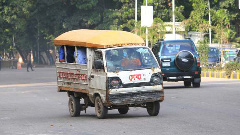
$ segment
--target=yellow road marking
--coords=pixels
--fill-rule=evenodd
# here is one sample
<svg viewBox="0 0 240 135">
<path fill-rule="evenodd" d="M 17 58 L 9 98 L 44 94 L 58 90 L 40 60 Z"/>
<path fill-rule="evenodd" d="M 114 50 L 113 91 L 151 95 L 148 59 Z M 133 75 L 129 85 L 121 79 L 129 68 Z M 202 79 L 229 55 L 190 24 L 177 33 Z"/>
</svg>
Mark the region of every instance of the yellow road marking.
<svg viewBox="0 0 240 135">
<path fill-rule="evenodd" d="M 37 83 L 23 84 L 14 84 L 4 85 L 0 85 L 0 88 L 15 87 L 22 87 L 37 86 L 50 86 L 57 85 L 57 83 L 55 82 L 48 82 L 44 83 Z"/>
</svg>

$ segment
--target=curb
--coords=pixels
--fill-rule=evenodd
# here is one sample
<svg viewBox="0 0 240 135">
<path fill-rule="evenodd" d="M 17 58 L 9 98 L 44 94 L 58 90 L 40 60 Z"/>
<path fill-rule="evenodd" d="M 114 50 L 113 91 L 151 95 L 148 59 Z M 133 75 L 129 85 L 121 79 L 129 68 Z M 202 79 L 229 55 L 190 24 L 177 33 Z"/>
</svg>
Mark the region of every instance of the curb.
<svg viewBox="0 0 240 135">
<path fill-rule="evenodd" d="M 232 72 L 230 77 L 228 78 L 225 73 L 225 71 L 218 72 L 214 71 L 202 71 L 201 73 L 202 77 L 217 78 L 224 78 L 231 79 L 235 79 L 239 80 L 240 76 L 240 73 L 238 72 Z"/>
</svg>

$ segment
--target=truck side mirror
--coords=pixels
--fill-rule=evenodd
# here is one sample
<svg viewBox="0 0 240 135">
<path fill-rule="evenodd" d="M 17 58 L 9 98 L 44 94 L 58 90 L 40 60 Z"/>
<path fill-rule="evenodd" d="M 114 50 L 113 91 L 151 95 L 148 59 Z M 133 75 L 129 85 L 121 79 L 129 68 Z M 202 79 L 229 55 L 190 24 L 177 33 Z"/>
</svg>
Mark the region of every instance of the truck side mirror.
<svg viewBox="0 0 240 135">
<path fill-rule="evenodd" d="M 95 60 L 94 63 L 94 68 L 97 69 L 104 69 L 104 65 L 102 60 Z"/>
</svg>

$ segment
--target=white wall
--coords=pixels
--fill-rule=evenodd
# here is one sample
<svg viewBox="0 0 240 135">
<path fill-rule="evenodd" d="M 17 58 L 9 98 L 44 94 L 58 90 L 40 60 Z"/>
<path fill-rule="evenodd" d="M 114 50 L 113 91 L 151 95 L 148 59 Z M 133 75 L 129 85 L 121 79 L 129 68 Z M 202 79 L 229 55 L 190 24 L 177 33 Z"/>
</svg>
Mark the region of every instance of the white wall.
<svg viewBox="0 0 240 135">
<path fill-rule="evenodd" d="M 172 34 L 165 34 L 165 39 L 163 40 L 174 40 L 174 35 Z M 184 39 L 184 34 L 176 34 L 176 40 L 180 40 Z"/>
</svg>

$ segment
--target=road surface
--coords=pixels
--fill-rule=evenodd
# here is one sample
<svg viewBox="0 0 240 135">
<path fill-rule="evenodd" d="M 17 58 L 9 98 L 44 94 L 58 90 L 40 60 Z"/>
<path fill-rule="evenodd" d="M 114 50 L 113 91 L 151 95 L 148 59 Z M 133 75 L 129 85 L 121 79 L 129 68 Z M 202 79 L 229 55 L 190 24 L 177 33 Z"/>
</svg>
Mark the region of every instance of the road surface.
<svg viewBox="0 0 240 135">
<path fill-rule="evenodd" d="M 57 92 L 56 81 L 56 72 L 55 68 L 36 68 L 34 72 L 28 72 L 24 69 L 20 70 L 3 69 L 0 73 L 0 135 L 67 135 L 119 135 L 171 135 L 240 135 L 240 80 L 235 80 L 208 78 L 202 78 L 201 88 L 183 88 L 183 82 L 164 82 L 165 94 L 165 99 L 161 104 L 160 114 L 155 117 L 149 116 L 145 108 L 130 108 L 129 113 L 125 115 L 120 115 L 117 110 L 110 110 L 107 119 L 96 119 L 94 108 L 88 108 L 86 113 L 82 112 L 80 117 L 70 117 L 68 110 L 68 98 L 66 93 L 61 93 Z"/>
</svg>

